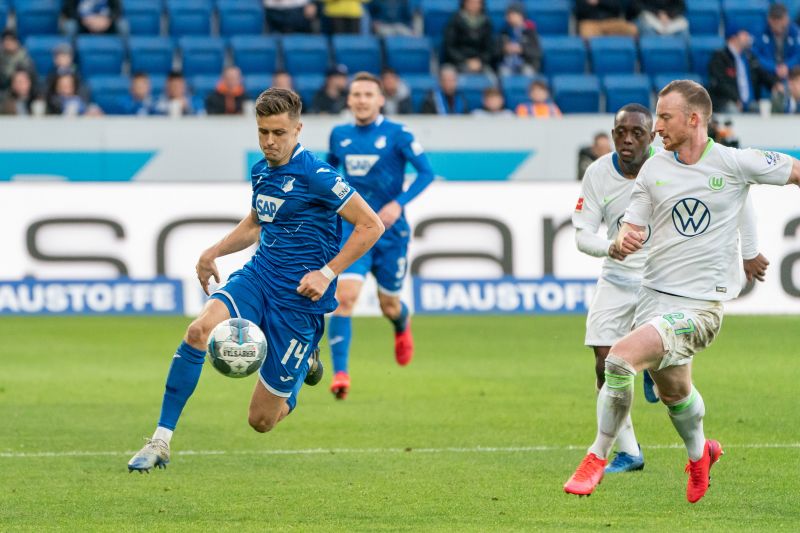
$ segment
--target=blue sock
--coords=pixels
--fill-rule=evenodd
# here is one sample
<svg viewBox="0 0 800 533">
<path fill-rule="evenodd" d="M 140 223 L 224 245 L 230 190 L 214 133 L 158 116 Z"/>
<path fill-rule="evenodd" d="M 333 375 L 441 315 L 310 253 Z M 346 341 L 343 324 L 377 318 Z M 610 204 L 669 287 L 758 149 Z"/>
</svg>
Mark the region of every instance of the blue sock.
<svg viewBox="0 0 800 533">
<path fill-rule="evenodd" d="M 405 303 L 401 301 L 401 311 L 399 316 L 394 319 L 390 319 L 394 327 L 396 333 L 402 333 L 407 328 L 408 324 L 408 319 L 409 313 L 408 308 Z"/>
<path fill-rule="evenodd" d="M 205 357 L 205 352 L 195 348 L 183 341 L 177 350 L 171 364 L 167 378 L 160 419 L 158 425 L 174 431 L 185 404 L 194 391 L 199 380 Z"/>
<path fill-rule="evenodd" d="M 329 323 L 329 343 L 331 351 L 334 373 L 342 371 L 347 373 L 348 369 L 349 351 L 352 334 L 351 317 L 347 316 L 331 316 Z"/>
</svg>

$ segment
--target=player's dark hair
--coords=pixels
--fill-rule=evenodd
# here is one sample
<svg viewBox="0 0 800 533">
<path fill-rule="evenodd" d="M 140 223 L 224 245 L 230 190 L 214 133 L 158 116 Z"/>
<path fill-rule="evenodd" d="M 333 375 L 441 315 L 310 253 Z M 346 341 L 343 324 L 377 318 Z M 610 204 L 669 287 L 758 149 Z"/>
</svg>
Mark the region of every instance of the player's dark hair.
<svg viewBox="0 0 800 533">
<path fill-rule="evenodd" d="M 255 105 L 256 114 L 258 117 L 265 116 L 279 115 L 284 113 L 288 113 L 289 117 L 294 120 L 298 119 L 302 110 L 302 102 L 298 94 L 291 90 L 277 88 L 271 87 L 260 94 L 257 99 Z"/>
<path fill-rule="evenodd" d="M 636 103 L 630 103 L 625 105 L 617 111 L 617 115 L 615 116 L 615 121 L 620 112 L 635 113 L 641 114 L 645 117 L 647 125 L 649 123 L 649 130 L 652 130 L 653 122 L 651 111 L 646 107 L 640 104 Z"/>
<path fill-rule="evenodd" d="M 699 112 L 706 123 L 709 121 L 712 113 L 712 103 L 709 95 L 706 89 L 701 85 L 695 81 L 683 79 L 684 80 L 675 80 L 666 85 L 657 96 L 662 97 L 674 92 L 682 95 L 687 102 L 688 112 L 695 111 Z"/>
<path fill-rule="evenodd" d="M 383 93 L 383 86 L 381 80 L 376 76 L 368 72 L 364 71 L 360 71 L 355 74 L 352 79 L 351 83 L 358 81 L 368 81 L 376 84 L 382 95 Z"/>
</svg>

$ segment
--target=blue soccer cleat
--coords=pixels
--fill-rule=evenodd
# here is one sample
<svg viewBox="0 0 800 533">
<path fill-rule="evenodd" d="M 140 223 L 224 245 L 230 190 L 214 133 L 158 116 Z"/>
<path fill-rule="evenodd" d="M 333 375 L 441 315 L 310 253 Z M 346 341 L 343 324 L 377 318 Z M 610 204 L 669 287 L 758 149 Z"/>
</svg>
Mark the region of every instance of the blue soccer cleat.
<svg viewBox="0 0 800 533">
<path fill-rule="evenodd" d="M 164 440 L 158 439 L 148 439 L 144 447 L 132 457 L 128 464 L 129 472 L 136 471 L 148 473 L 153 467 L 160 468 L 165 468 L 169 462 L 170 452 L 169 446 Z"/>
<path fill-rule="evenodd" d="M 615 473 L 639 471 L 644 469 L 644 461 L 643 454 L 640 447 L 638 456 L 633 456 L 625 452 L 617 452 L 614 458 L 605 469 L 605 473 Z"/>
<path fill-rule="evenodd" d="M 643 374 L 643 381 L 644 395 L 646 400 L 650 403 L 658 403 L 660 400 L 655 384 L 649 371 L 645 370 Z"/>
</svg>

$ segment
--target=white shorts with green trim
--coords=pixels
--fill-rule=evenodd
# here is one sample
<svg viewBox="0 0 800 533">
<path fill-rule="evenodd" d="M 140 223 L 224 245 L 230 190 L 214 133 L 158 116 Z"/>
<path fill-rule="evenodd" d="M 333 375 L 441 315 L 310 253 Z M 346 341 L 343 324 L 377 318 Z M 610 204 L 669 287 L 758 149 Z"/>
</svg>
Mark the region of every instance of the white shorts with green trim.
<svg viewBox="0 0 800 533">
<path fill-rule="evenodd" d="M 589 309 L 586 322 L 585 346 L 611 346 L 631 331 L 633 324 L 639 286 L 638 284 L 622 285 L 614 284 L 601 277 L 598 281 Z"/>
</svg>

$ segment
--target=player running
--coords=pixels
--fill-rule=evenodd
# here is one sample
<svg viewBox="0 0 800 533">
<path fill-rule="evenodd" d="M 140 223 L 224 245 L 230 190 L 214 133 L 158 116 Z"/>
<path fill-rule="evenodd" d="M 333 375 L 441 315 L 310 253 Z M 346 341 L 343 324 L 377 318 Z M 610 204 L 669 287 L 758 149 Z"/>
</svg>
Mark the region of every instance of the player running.
<svg viewBox="0 0 800 533">
<path fill-rule="evenodd" d="M 261 367 L 249 409 L 249 424 L 258 432 L 268 432 L 295 408 L 298 393 L 305 379 L 315 384 L 321 377 L 321 367 L 314 355 L 324 330 L 324 314 L 335 309 L 336 276 L 366 252 L 378 239 L 384 230 L 380 219 L 355 190 L 332 167 L 318 159 L 299 144 L 301 103 L 299 96 L 290 90 L 270 88 L 259 95 L 255 105 L 259 144 L 264 156 L 251 170 L 252 193 L 250 213 L 225 237 L 202 253 L 196 267 L 198 279 L 207 294 L 210 277 L 220 282 L 215 259 L 245 249 L 258 242 L 256 253 L 246 265 L 229 277 L 225 286 L 212 294 L 199 315 L 189 326 L 183 341 L 175 353 L 167 378 L 160 419 L 154 435 L 128 463 L 129 470 L 148 471 L 154 467 L 165 467 L 169 460 L 170 440 L 182 410 L 197 385 L 203 365 L 208 335 L 217 324 L 231 317 L 243 317 L 260 326 L 268 342 L 267 356 Z M 351 224 L 352 230 L 341 248 L 339 216 Z"/>
<path fill-rule="evenodd" d="M 421 146 L 404 125 L 387 120 L 380 112 L 384 102 L 381 81 L 369 73 L 361 72 L 354 76 L 348 95 L 348 106 L 354 117 L 356 123 L 337 126 L 331 133 L 328 162 L 337 169 L 342 164 L 346 180 L 359 190 L 370 207 L 376 211 L 387 229 L 376 245 L 342 273 L 336 294 L 339 304 L 329 322 L 329 341 L 334 369 L 334 376 L 330 389 L 337 399 L 346 399 L 350 386 L 348 367 L 349 351 L 352 334 L 351 315 L 363 285 L 366 274 L 371 271 L 377 281 L 379 302 L 382 313 L 393 325 L 395 332 L 395 359 L 399 365 L 407 365 L 413 357 L 413 344 L 408 307 L 399 299 L 407 267 L 407 251 L 410 234 L 410 227 L 404 215 L 404 207 L 424 190 L 434 180 L 434 174 Z M 417 177 L 404 192 L 403 187 L 407 162 L 417 170 Z M 354 228 L 351 224 L 343 224 L 343 238 L 347 238 Z"/>
<path fill-rule="evenodd" d="M 701 499 L 709 488 L 709 470 L 722 454 L 720 442 L 705 439 L 702 421 L 705 411 L 703 399 L 691 382 L 692 356 L 709 345 L 720 331 L 723 313 L 722 302 L 736 297 L 742 286 L 737 254 L 737 228 L 750 184 L 800 185 L 800 162 L 781 153 L 723 147 L 707 137 L 707 125 L 713 108 L 708 93 L 701 85 L 689 80 L 675 80 L 662 89 L 658 98 L 656 128 L 667 151 L 652 156 L 641 169 L 615 245 L 624 258 L 641 249 L 647 237 L 646 228 L 651 226 L 650 243 L 635 315 L 636 329 L 612 346 L 605 365 L 605 383 L 597 398 L 598 429 L 596 439 L 572 477 L 563 485 L 566 493 L 590 495 L 602 479 L 609 451 L 631 408 L 635 373 L 646 369 L 651 371 L 671 420 L 685 444 L 689 455 L 687 497 L 691 504 Z"/>
</svg>

